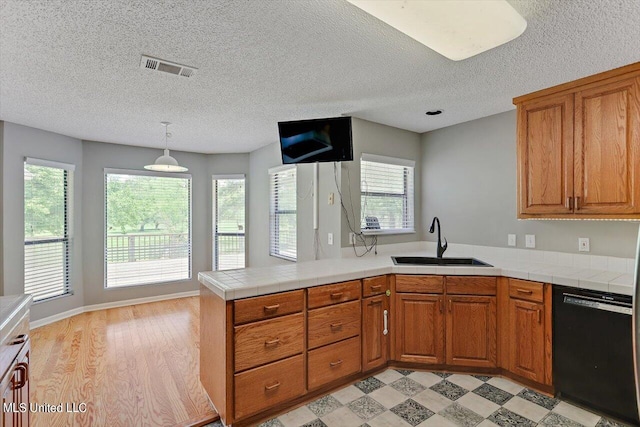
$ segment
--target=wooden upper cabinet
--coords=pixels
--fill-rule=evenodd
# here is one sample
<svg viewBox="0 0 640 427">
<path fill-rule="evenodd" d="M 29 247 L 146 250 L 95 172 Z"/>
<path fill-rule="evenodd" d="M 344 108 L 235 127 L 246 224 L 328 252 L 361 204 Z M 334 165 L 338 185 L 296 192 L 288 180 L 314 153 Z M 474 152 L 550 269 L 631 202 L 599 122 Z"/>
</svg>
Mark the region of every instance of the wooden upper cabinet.
<svg viewBox="0 0 640 427">
<path fill-rule="evenodd" d="M 517 138 L 518 143 L 518 218 L 640 218 L 640 62 L 513 99 L 518 108 Z"/>
<path fill-rule="evenodd" d="M 396 360 L 404 362 L 410 362 L 436 364 L 442 364 L 445 360 L 444 316 L 443 311 L 444 300 L 442 295 L 397 293 L 395 309 L 395 348 Z"/>
<path fill-rule="evenodd" d="M 522 105 L 518 112 L 518 137 L 519 195 L 520 213 L 532 214 L 571 213 L 569 199 L 573 191 L 573 117 L 574 111 L 573 94 L 529 102 Z"/>
<path fill-rule="evenodd" d="M 599 214 L 631 214 L 640 213 L 640 77 L 634 77 L 579 91 L 575 96 L 576 123 L 575 130 L 575 213 L 580 215 Z"/>
</svg>

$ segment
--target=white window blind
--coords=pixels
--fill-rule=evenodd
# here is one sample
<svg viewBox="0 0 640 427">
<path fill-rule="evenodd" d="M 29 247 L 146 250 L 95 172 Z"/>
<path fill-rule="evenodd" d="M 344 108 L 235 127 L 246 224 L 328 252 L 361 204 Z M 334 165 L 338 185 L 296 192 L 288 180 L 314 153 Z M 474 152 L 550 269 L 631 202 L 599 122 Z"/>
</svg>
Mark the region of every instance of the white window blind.
<svg viewBox="0 0 640 427">
<path fill-rule="evenodd" d="M 168 175 L 149 172 L 105 170 L 105 284 L 107 288 L 187 280 L 191 279 L 191 176 L 184 174 L 174 174 Z"/>
<path fill-rule="evenodd" d="M 74 167 L 70 165 L 37 159 L 26 158 L 24 169 L 24 234 L 25 238 L 24 257 L 24 293 L 32 294 L 35 302 L 71 294 L 70 277 L 72 176 Z"/>
<path fill-rule="evenodd" d="M 213 190 L 213 270 L 225 270 L 241 268 L 245 268 L 245 175 L 228 175 L 226 176 L 213 176 L 212 186 Z"/>
<path fill-rule="evenodd" d="M 374 234 L 414 232 L 414 161 L 381 156 L 363 154 L 361 160 L 361 230 L 366 234 Z"/>
<path fill-rule="evenodd" d="M 270 255 L 293 261 L 297 259 L 297 213 L 296 170 L 295 166 L 286 166 L 269 170 L 270 180 Z"/>
</svg>

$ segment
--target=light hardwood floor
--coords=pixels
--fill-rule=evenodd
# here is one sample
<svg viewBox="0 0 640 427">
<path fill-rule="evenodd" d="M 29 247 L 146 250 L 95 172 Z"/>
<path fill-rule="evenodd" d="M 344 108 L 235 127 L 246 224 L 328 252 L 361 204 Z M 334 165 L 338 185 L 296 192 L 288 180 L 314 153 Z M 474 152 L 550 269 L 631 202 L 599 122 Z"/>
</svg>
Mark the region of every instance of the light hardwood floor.
<svg viewBox="0 0 640 427">
<path fill-rule="evenodd" d="M 87 403 L 86 413 L 31 413 L 32 426 L 174 426 L 214 417 L 199 379 L 199 301 L 197 296 L 85 313 L 38 328 L 31 331 L 32 345 L 30 367 L 30 398 L 32 403 L 56 405 L 60 403 Z"/>
</svg>

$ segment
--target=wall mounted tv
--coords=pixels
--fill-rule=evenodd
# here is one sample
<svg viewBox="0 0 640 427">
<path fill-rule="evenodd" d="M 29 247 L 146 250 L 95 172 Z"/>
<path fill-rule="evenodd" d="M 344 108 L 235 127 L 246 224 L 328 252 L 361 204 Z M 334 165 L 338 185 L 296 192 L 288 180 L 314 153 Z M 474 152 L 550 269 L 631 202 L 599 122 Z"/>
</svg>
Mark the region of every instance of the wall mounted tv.
<svg viewBox="0 0 640 427">
<path fill-rule="evenodd" d="M 296 121 L 278 122 L 281 151 L 283 164 L 346 161 L 353 161 L 351 117 L 332 118 Z"/>
</svg>

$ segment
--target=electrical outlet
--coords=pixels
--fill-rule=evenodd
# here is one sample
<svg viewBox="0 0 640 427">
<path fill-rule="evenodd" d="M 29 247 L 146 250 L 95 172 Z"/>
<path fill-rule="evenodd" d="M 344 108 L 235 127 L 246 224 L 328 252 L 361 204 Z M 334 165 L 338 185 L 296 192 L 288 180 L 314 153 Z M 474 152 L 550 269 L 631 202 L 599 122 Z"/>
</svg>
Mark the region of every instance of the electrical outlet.
<svg viewBox="0 0 640 427">
<path fill-rule="evenodd" d="M 333 245 L 333 233 L 328 233 L 328 245 Z"/>
<path fill-rule="evenodd" d="M 582 252 L 589 252 L 590 250 L 590 242 L 589 238 L 580 238 L 578 239 L 579 251 Z"/>
<path fill-rule="evenodd" d="M 514 234 L 508 234 L 508 246 L 516 246 L 516 235 Z"/>
<path fill-rule="evenodd" d="M 332 205 L 334 204 L 334 200 L 335 196 L 333 192 L 328 194 L 328 205 Z"/>
<path fill-rule="evenodd" d="M 525 235 L 525 247 L 528 248 L 535 248 L 536 246 L 535 239 L 535 235 Z"/>
<path fill-rule="evenodd" d="M 356 241 L 355 237 L 355 233 L 354 232 L 350 232 L 349 235 L 349 244 L 354 245 L 355 245 Z"/>
</svg>

